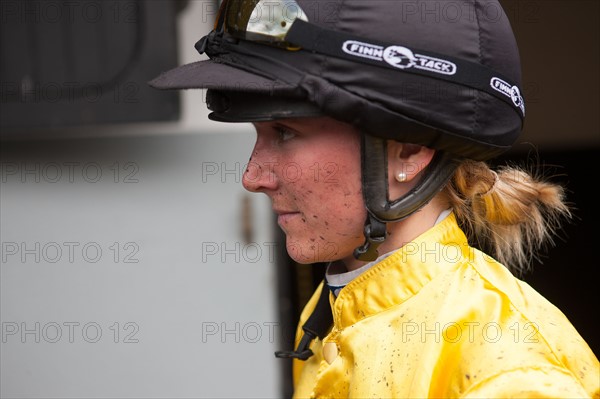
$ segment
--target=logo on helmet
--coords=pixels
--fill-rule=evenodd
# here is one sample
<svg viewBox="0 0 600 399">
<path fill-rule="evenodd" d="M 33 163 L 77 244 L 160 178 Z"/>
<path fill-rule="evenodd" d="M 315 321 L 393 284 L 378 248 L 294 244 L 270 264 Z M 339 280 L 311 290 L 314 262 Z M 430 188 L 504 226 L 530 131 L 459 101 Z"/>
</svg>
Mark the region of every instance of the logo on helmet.
<svg viewBox="0 0 600 399">
<path fill-rule="evenodd" d="M 345 53 L 352 55 L 371 59 L 380 61 L 382 60 L 384 47 L 367 43 L 351 40 L 343 42 L 342 49 Z"/>
<path fill-rule="evenodd" d="M 393 66 L 401 69 L 405 69 L 414 66 L 417 60 L 415 56 L 412 51 L 405 47 L 397 46 L 390 46 L 384 49 L 383 56 L 383 60 L 389 64 Z"/>
<path fill-rule="evenodd" d="M 505 81 L 497 77 L 493 77 L 490 82 L 490 86 L 495 90 L 510 98 L 515 106 L 519 108 L 522 112 L 524 116 L 525 113 L 525 107 L 524 100 L 522 96 L 518 87 L 514 85 L 512 86 Z"/>
<path fill-rule="evenodd" d="M 355 56 L 380 61 L 384 61 L 393 67 L 403 69 L 415 68 L 445 75 L 454 75 L 457 69 L 456 64 L 446 60 L 420 54 L 416 54 L 411 50 L 402 46 L 392 46 L 384 47 L 377 45 L 351 40 L 346 40 L 342 46 L 342 50 L 346 53 Z"/>
</svg>

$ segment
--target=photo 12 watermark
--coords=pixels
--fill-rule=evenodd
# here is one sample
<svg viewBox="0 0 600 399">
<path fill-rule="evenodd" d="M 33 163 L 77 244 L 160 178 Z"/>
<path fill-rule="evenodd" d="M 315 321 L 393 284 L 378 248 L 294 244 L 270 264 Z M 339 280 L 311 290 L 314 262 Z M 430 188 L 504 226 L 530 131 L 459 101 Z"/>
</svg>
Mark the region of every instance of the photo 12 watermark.
<svg viewBox="0 0 600 399">
<path fill-rule="evenodd" d="M 61 262 L 65 262 L 70 264 L 79 263 L 95 264 L 103 260 L 117 264 L 123 263 L 130 264 L 136 264 L 140 262 L 139 258 L 140 246 L 134 241 L 121 242 L 101 243 L 93 241 L 82 242 L 74 241 L 67 241 L 57 242 L 53 241 L 47 242 L 36 241 L 32 242 L 22 241 L 3 241 L 1 244 L 1 253 L 0 257 L 4 265 L 9 262 L 27 264 L 34 263 L 38 264 L 42 263 L 55 264 Z"/>
<path fill-rule="evenodd" d="M 236 321 L 205 321 L 201 323 L 201 343 L 219 343 L 223 344 L 236 343 L 248 343 L 246 344 L 287 342 L 293 340 L 295 330 L 283 328 L 280 322 L 262 321 L 263 322 L 249 321 L 244 322 Z"/>
<path fill-rule="evenodd" d="M 423 24 L 444 23 L 458 23 L 462 21 L 474 22 L 481 21 L 495 23 L 507 18 L 514 22 L 533 23 L 538 23 L 542 15 L 540 1 L 532 0 L 512 2 L 503 7 L 493 2 L 482 2 L 476 3 L 463 0 L 448 1 L 434 0 L 409 0 L 398 2 L 397 14 L 393 16 L 401 23 L 419 23 Z M 248 17 L 249 23 L 271 23 L 290 24 L 297 18 L 306 19 L 313 22 L 334 23 L 339 20 L 340 3 L 336 1 L 327 1 L 313 2 L 306 4 L 302 8 L 294 2 L 263 1 L 265 2 L 256 2 Z M 201 8 L 201 22 L 206 23 L 214 23 L 218 15 L 219 6 L 212 2 L 203 2 Z"/>
<path fill-rule="evenodd" d="M 80 161 L 60 162 L 50 162 L 22 161 L 20 162 L 0 162 L 0 182 L 5 183 L 13 182 L 24 183 L 97 183 L 101 182 L 124 183 L 128 184 L 140 182 L 140 168 L 138 163 L 132 161 L 116 162 L 109 164 L 91 161 L 85 162 Z"/>
<path fill-rule="evenodd" d="M 272 263 L 277 259 L 278 244 L 275 242 L 249 243 L 242 243 L 238 241 L 234 242 L 218 242 L 208 241 L 201 244 L 201 255 L 202 263 L 208 263 L 212 262 L 221 263 L 225 263 L 232 262 L 237 264 L 242 262 L 247 263 L 267 262 Z"/>
<path fill-rule="evenodd" d="M 231 242 L 220 241 L 222 242 L 206 241 L 201 243 L 201 255 L 202 263 L 218 263 L 222 264 L 229 263 L 249 263 L 253 264 L 261 262 L 273 263 L 283 257 L 287 257 L 288 254 L 295 259 L 313 259 L 318 256 L 333 257 L 338 253 L 339 246 L 335 243 L 325 241 L 321 242 L 314 240 L 309 245 L 304 245 L 299 242 L 289 242 L 281 243 L 279 242 L 243 243 L 239 241 Z"/>
<path fill-rule="evenodd" d="M 301 165 L 295 162 L 269 162 L 257 163 L 251 161 L 245 164 L 240 162 L 232 162 L 234 163 L 205 161 L 201 166 L 201 175 L 202 183 L 214 182 L 227 183 L 239 183 L 243 180 L 250 183 L 259 181 L 272 182 L 277 178 L 286 182 L 297 182 L 303 179 L 307 179 L 315 183 L 327 183 L 334 184 L 338 182 L 337 175 L 339 171 L 339 166 L 335 161 L 322 163 L 315 162 L 309 165 Z"/>
<path fill-rule="evenodd" d="M 3 0 L 0 4 L 0 21 L 4 24 L 18 23 L 23 24 L 97 24 L 103 22 L 109 22 L 115 24 L 137 23 L 140 15 L 142 3 L 138 1 L 116 0 L 75 1 L 33 0 L 22 1 L 18 0 Z"/>
<path fill-rule="evenodd" d="M 30 75 L 24 75 L 19 81 L 3 80 L 0 84 L 0 100 L 4 103 L 16 103 L 39 104 L 67 103 L 72 104 L 81 102 L 93 104 L 103 101 L 119 104 L 136 104 L 140 102 L 140 83 L 135 81 L 123 82 L 112 84 L 101 82 L 87 81 L 83 82 L 77 81 L 47 81 L 43 82 L 35 81 Z"/>
<path fill-rule="evenodd" d="M 422 322 L 420 323 L 409 321 L 400 323 L 400 330 L 403 343 L 414 342 L 418 342 L 425 343 L 431 341 L 438 343 L 442 342 L 451 343 L 456 343 L 463 342 L 474 343 L 480 341 L 488 343 L 497 343 L 503 338 L 508 339 L 515 343 L 522 343 L 526 344 L 539 342 L 538 329 L 538 324 L 531 322 L 520 322 L 516 321 L 511 324 L 504 325 L 494 321 L 484 322 L 449 322 L 445 323 L 437 322 L 432 323 Z"/>
<path fill-rule="evenodd" d="M 62 343 L 76 343 L 81 342 L 93 344 L 101 342 L 124 343 L 140 343 L 139 334 L 140 327 L 135 321 L 103 323 L 92 321 L 81 322 L 73 321 L 52 321 L 44 322 L 36 321 L 32 322 L 20 321 L 4 321 L 1 323 L 2 337 L 2 344 L 19 343 L 23 344 L 32 343 L 47 343 L 51 344 Z"/>
</svg>

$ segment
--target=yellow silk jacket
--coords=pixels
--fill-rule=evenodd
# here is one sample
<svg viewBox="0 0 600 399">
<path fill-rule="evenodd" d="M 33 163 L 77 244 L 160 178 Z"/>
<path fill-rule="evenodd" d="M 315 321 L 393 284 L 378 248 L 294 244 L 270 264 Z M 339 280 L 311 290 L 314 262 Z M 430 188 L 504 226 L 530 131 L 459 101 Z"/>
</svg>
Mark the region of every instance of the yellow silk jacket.
<svg viewBox="0 0 600 399">
<path fill-rule="evenodd" d="M 315 355 L 304 361 L 294 359 L 294 398 L 600 398 L 600 371 L 598 359 L 564 314 L 523 281 L 517 280 L 504 266 L 469 245 L 452 214 L 437 225 L 366 271 L 341 290 L 337 298 L 330 295 L 334 324 L 330 332 L 322 341 L 317 338 L 310 346 Z M 322 284 L 303 310 L 297 333 L 296 346 L 301 338 L 301 327 L 312 311 L 322 289 Z"/>
</svg>

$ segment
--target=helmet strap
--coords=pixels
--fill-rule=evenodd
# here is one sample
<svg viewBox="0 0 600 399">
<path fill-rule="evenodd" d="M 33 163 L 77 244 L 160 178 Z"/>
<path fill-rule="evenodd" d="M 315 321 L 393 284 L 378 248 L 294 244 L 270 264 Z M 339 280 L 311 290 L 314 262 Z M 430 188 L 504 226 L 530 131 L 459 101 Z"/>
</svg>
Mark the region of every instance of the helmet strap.
<svg viewBox="0 0 600 399">
<path fill-rule="evenodd" d="M 354 258 L 363 261 L 374 261 L 379 255 L 377 249 L 387 238 L 386 223 L 401 220 L 409 216 L 430 202 L 436 194 L 442 190 L 454 173 L 459 163 L 459 158 L 448 153 L 438 150 L 424 172 L 420 180 L 410 191 L 399 198 L 391 201 L 389 197 L 388 174 L 387 140 L 366 134 L 362 134 L 361 149 L 362 189 L 364 202 L 368 212 L 364 229 L 365 243 L 354 250 Z"/>
<path fill-rule="evenodd" d="M 353 254 L 355 258 L 361 261 L 374 261 L 379 255 L 377 248 L 383 243 L 387 235 L 386 230 L 386 223 L 380 221 L 375 218 L 369 213 L 368 213 L 364 228 L 365 243 L 355 249 Z"/>
</svg>

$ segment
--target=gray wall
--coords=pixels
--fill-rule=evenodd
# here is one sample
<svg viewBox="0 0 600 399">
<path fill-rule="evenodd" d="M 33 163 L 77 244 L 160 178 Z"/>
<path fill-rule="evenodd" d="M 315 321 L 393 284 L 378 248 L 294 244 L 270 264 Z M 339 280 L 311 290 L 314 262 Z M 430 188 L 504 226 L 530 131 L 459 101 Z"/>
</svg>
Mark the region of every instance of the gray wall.
<svg viewBox="0 0 600 399">
<path fill-rule="evenodd" d="M 117 397 L 277 397 L 280 391 L 279 365 L 272 353 L 280 347 L 281 327 L 277 321 L 274 289 L 276 252 L 267 197 L 252 195 L 249 212 L 244 210 L 245 193 L 239 181 L 254 138 L 251 132 L 241 133 L 119 138 L 75 139 L 2 144 L 1 230 L 2 252 L 1 287 L 2 354 L 1 397 Z M 244 211 L 251 218 L 252 242 L 246 242 L 243 227 Z"/>
</svg>

